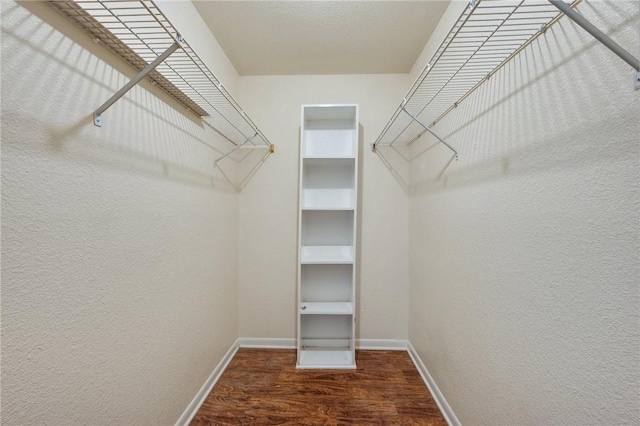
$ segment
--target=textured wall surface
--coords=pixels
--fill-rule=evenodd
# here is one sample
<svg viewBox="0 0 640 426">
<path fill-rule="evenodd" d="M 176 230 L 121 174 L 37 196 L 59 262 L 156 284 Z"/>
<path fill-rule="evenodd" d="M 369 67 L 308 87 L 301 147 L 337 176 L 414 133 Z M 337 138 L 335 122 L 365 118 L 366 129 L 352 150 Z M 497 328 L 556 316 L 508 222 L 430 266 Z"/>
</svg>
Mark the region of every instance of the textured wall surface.
<svg viewBox="0 0 640 426">
<path fill-rule="evenodd" d="M 370 147 L 406 90 L 408 84 L 407 75 L 394 75 L 303 76 L 240 77 L 241 104 L 247 105 L 247 111 L 276 145 L 276 154 L 265 163 L 259 172 L 261 179 L 253 179 L 240 195 L 239 326 L 242 337 L 294 337 L 296 324 L 296 288 L 298 177 L 300 116 L 302 104 L 359 103 L 361 138 L 359 208 L 360 239 L 358 317 L 358 338 L 406 339 L 408 331 L 408 197 L 399 184 L 390 177 L 387 169 L 371 151 Z"/>
<path fill-rule="evenodd" d="M 410 204 L 410 338 L 462 424 L 637 424 L 640 418 L 639 391 L 640 381 L 639 218 L 640 91 L 633 91 L 631 68 L 573 23 L 564 17 L 437 125 L 436 131 L 460 151 L 460 160 L 449 164 L 450 150 L 437 145 L 412 163 L 412 194 Z M 640 12 L 637 1 L 584 2 L 578 10 L 630 51 L 638 52 Z M 424 149 L 435 141 L 419 142 Z"/>
<path fill-rule="evenodd" d="M 146 83 L 134 89 L 104 114 L 104 127 L 93 127 L 90 113 L 133 75 L 132 69 L 81 33 L 44 3 L 2 1 L 2 421 L 7 424 L 173 424 L 237 337 L 237 254 L 238 196 L 212 167 L 219 143 L 211 130 L 161 92 Z M 192 21 L 184 36 L 206 40 L 207 28 L 201 20 L 202 38 L 198 38 L 197 23 Z M 227 66 L 225 84 L 232 88 L 234 75 Z M 205 56 L 216 55 L 214 41 Z M 180 13 L 187 13 L 191 5 L 184 3 Z M 227 60 L 218 54 L 218 64 Z"/>
</svg>

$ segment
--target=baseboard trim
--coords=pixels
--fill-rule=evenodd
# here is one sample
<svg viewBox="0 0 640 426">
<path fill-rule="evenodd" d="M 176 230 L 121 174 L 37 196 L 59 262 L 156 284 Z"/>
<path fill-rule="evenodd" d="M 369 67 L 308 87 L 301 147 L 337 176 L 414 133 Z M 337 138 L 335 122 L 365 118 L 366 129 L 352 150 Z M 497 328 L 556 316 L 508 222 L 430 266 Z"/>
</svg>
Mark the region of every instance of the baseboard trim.
<svg viewBox="0 0 640 426">
<path fill-rule="evenodd" d="M 225 354 L 220 362 L 216 366 L 208 378 L 184 411 L 175 424 L 177 426 L 187 425 L 190 423 L 220 377 L 225 370 L 239 348 L 238 340 L 236 340 Z"/>
<path fill-rule="evenodd" d="M 296 349 L 296 342 L 294 338 L 250 338 L 242 337 L 237 340 L 239 347 L 244 348 L 284 349 Z M 356 339 L 356 349 L 369 350 L 391 350 L 406 351 L 408 340 L 383 339 Z"/>
<path fill-rule="evenodd" d="M 407 351 L 417 369 L 437 404 L 448 425 L 453 426 L 461 426 L 461 424 L 440 390 L 413 346 L 410 342 L 407 342 Z"/>
<path fill-rule="evenodd" d="M 246 348 L 253 348 L 276 349 L 296 349 L 296 343 L 294 338 L 250 338 L 242 337 L 238 339 L 239 347 Z"/>
<path fill-rule="evenodd" d="M 382 339 L 357 339 L 356 344 L 356 349 L 367 350 L 389 350 L 406 351 L 408 346 L 408 340 Z"/>
</svg>

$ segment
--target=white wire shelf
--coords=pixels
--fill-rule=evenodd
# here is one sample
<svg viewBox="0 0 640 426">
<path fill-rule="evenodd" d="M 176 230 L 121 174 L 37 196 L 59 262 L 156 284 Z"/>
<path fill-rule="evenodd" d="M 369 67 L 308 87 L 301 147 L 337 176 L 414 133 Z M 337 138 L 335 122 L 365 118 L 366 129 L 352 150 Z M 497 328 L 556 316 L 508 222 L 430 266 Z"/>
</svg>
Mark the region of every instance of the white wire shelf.
<svg viewBox="0 0 640 426">
<path fill-rule="evenodd" d="M 474 0 L 466 8 L 412 86 L 373 145 L 374 152 L 379 145 L 392 145 L 405 146 L 410 145 L 428 132 L 453 151 L 457 160 L 457 151 L 433 132 L 432 127 L 494 73 L 557 20 L 563 14 L 546 0 Z M 569 3 L 574 7 L 580 0 Z"/>
<path fill-rule="evenodd" d="M 55 9 L 89 34 L 96 43 L 103 44 L 139 71 L 147 78 L 191 111 L 204 118 L 204 122 L 237 148 L 265 146 L 273 152 L 273 146 L 246 114 L 231 95 L 163 14 L 152 0 L 45 0 Z M 108 101 L 93 114 L 98 116 L 111 105 Z M 123 88 L 118 94 L 122 96 L 128 89 Z M 146 74 L 141 71 L 147 68 L 152 69 Z M 154 61 L 159 63 L 154 68 Z M 101 120 L 95 125 L 101 125 Z"/>
</svg>

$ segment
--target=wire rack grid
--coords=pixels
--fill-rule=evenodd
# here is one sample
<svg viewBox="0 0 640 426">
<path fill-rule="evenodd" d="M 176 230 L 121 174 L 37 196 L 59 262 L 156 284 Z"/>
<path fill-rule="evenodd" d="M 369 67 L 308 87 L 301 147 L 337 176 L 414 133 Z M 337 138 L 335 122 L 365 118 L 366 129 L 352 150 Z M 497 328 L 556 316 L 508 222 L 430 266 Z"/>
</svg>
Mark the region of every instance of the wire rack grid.
<svg viewBox="0 0 640 426">
<path fill-rule="evenodd" d="M 561 16 L 560 11 L 546 0 L 475 0 L 465 9 L 421 73 L 384 128 L 374 144 L 374 148 L 379 145 L 410 145 L 417 140 L 433 126 L 472 92 L 551 25 Z M 575 0 L 570 4 L 574 6 L 581 0 Z"/>
<path fill-rule="evenodd" d="M 227 140 L 238 147 L 265 145 L 271 148 L 271 144 L 218 79 L 182 37 L 152 0 L 45 0 L 55 9 L 88 33 L 96 43 L 103 44 L 135 68 L 141 70 L 178 42 L 179 48 L 147 75 L 150 80 L 191 111 L 201 117 L 206 117 L 205 122 Z"/>
</svg>

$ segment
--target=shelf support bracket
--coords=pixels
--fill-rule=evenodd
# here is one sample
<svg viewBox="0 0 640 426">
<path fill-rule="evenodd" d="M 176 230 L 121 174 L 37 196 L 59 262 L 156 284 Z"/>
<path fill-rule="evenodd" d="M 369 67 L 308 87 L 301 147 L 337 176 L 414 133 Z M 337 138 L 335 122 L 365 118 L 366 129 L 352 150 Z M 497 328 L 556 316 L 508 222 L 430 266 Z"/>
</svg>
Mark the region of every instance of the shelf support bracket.
<svg viewBox="0 0 640 426">
<path fill-rule="evenodd" d="M 404 106 L 402 106 L 402 110 L 417 123 L 422 127 L 423 127 L 425 131 L 429 132 L 432 135 L 448 148 L 452 151 L 453 151 L 455 155 L 455 159 L 458 160 L 458 154 L 457 150 L 450 145 L 427 126 L 423 123 L 415 116 L 410 113 Z"/>
<path fill-rule="evenodd" d="M 217 166 L 218 162 L 222 160 L 230 155 L 234 152 L 239 149 L 246 144 L 252 141 L 258 134 L 259 133 L 255 133 L 254 135 L 249 138 L 248 138 L 242 143 L 233 148 L 233 149 L 221 157 L 215 160 L 214 164 L 214 168 Z"/>
<path fill-rule="evenodd" d="M 572 8 L 561 0 L 548 0 L 551 4 L 557 8 L 577 24 L 589 33 L 632 67 L 634 68 L 636 72 L 634 76 L 635 81 L 634 85 L 636 90 L 640 90 L 640 61 L 630 53 L 605 34 Z"/>
<path fill-rule="evenodd" d="M 102 118 L 102 114 L 132 88 L 136 85 L 160 64 L 166 60 L 170 55 L 181 47 L 180 43 L 183 41 L 182 37 L 178 36 L 173 44 L 153 61 L 149 64 L 111 97 L 93 113 L 93 124 L 101 128 L 103 122 Z"/>
</svg>

